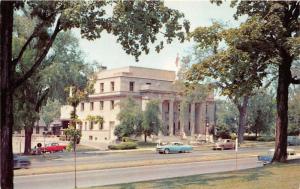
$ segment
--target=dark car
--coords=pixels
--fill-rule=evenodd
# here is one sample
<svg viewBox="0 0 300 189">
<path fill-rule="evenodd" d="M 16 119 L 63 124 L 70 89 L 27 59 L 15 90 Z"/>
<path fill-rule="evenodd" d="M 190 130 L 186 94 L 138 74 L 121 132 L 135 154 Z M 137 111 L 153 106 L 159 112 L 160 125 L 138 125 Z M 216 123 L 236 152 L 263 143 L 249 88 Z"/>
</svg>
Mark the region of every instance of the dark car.
<svg viewBox="0 0 300 189">
<path fill-rule="evenodd" d="M 14 169 L 19 169 L 26 168 L 26 169 L 30 167 L 31 163 L 28 157 L 15 155 L 13 156 L 14 164 Z"/>
</svg>

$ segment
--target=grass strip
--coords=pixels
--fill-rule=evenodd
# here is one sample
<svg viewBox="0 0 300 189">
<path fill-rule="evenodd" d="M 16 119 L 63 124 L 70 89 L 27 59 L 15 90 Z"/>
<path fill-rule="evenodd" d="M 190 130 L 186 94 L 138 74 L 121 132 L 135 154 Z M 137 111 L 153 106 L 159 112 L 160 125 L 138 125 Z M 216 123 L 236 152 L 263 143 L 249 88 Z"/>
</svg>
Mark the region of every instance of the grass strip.
<svg viewBox="0 0 300 189">
<path fill-rule="evenodd" d="M 91 187 L 88 189 L 157 189 L 161 188 L 166 189 L 232 189 L 236 188 L 241 189 L 284 189 L 282 188 L 291 189 L 300 189 L 300 160 L 294 160 L 287 164 L 278 164 L 268 165 L 264 167 L 245 170 L 210 174 L 197 175 L 185 177 L 180 177 L 168 179 L 154 180 L 145 182 L 141 182 L 122 184 L 108 186 L 96 187 Z"/>
</svg>

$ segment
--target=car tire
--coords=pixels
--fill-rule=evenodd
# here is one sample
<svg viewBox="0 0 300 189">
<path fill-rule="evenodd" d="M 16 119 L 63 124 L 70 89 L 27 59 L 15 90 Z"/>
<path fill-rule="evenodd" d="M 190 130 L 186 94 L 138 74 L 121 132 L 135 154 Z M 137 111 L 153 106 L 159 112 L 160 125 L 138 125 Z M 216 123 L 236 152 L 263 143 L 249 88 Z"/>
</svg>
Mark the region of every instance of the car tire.
<svg viewBox="0 0 300 189">
<path fill-rule="evenodd" d="M 169 149 L 165 149 L 164 152 L 164 154 L 169 154 L 170 152 L 170 150 Z"/>
</svg>

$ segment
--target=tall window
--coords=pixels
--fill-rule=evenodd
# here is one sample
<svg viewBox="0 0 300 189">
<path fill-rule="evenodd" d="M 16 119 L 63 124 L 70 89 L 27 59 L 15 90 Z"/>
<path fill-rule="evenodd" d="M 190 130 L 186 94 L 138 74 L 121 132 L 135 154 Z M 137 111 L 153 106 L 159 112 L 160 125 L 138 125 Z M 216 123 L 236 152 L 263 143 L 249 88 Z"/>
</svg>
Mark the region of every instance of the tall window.
<svg viewBox="0 0 300 189">
<path fill-rule="evenodd" d="M 104 91 L 104 83 L 100 83 L 100 93 L 103 93 Z"/>
<path fill-rule="evenodd" d="M 84 111 L 84 103 L 81 103 L 81 111 Z"/>
<path fill-rule="evenodd" d="M 113 110 L 115 105 L 114 102 L 114 100 L 109 101 L 111 102 L 111 110 Z"/>
<path fill-rule="evenodd" d="M 114 91 L 115 87 L 114 83 L 115 84 L 116 83 L 112 82 L 111 83 L 111 91 Z"/>
<path fill-rule="evenodd" d="M 90 111 L 93 111 L 94 109 L 94 102 L 90 102 Z"/>
<path fill-rule="evenodd" d="M 134 82 L 130 82 L 129 85 L 129 91 L 134 91 Z"/>
<path fill-rule="evenodd" d="M 103 110 L 104 108 L 104 101 L 100 101 L 100 110 Z"/>
</svg>

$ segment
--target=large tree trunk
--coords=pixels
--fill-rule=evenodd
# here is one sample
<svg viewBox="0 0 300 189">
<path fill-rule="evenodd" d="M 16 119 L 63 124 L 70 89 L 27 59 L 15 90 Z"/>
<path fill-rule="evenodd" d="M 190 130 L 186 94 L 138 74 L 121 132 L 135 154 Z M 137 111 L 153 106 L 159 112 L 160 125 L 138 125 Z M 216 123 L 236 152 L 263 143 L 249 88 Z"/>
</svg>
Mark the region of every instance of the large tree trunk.
<svg viewBox="0 0 300 189">
<path fill-rule="evenodd" d="M 0 5 L 1 7 L 0 14 L 1 12 L 0 31 L 1 29 L 0 56 L 0 78 L 1 92 L 0 90 L 1 100 L 0 110 L 1 118 L 0 122 L 1 124 L 1 150 L 1 188 L 4 189 L 9 189 L 13 188 L 13 165 L 12 142 L 13 114 L 13 90 L 12 85 L 13 87 L 12 78 L 13 80 L 14 67 L 11 62 L 12 58 L 12 42 L 13 20 L 13 6 L 14 2 L 2 1 Z"/>
<path fill-rule="evenodd" d="M 25 127 L 25 143 L 24 150 L 24 154 L 27 155 L 31 154 L 31 142 L 33 131 L 34 123 L 31 123 L 33 124 L 28 127 Z"/>
<path fill-rule="evenodd" d="M 145 132 L 144 137 L 144 142 L 147 143 L 147 134 Z"/>
<path fill-rule="evenodd" d="M 238 106 L 239 115 L 239 119 L 238 134 L 238 142 L 239 144 L 243 143 L 244 137 L 244 135 L 246 123 L 247 109 L 248 105 L 249 95 L 248 97 L 247 95 L 243 97 L 243 101 L 241 105 Z"/>
<path fill-rule="evenodd" d="M 279 67 L 279 76 L 278 80 L 277 97 L 277 111 L 276 124 L 275 151 L 273 159 L 273 162 L 285 162 L 287 158 L 287 142 L 288 120 L 288 97 L 289 87 L 291 75 L 290 69 L 291 65 L 291 60 L 287 59 L 284 59 Z"/>
</svg>

